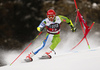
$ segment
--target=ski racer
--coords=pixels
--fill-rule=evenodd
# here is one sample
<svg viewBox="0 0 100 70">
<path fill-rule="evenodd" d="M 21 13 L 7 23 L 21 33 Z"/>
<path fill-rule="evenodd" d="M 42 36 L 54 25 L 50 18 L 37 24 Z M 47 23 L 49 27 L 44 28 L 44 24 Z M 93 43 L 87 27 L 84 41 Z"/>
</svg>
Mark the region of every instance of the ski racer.
<svg viewBox="0 0 100 70">
<path fill-rule="evenodd" d="M 45 58 L 49 58 L 50 60 L 51 56 L 50 53 L 52 53 L 61 40 L 60 37 L 60 30 L 61 22 L 65 22 L 68 23 L 71 28 L 72 32 L 75 32 L 76 30 L 76 29 L 73 24 L 71 20 L 68 18 L 64 16 L 60 15 L 56 16 L 56 14 L 54 10 L 52 9 L 51 9 L 47 11 L 47 18 L 44 19 L 37 28 L 38 31 L 40 32 L 46 29 L 47 33 L 45 38 L 42 44 L 40 45 L 42 46 L 40 46 L 28 54 L 28 56 L 26 56 L 26 60 L 32 61 L 32 57 L 35 55 L 42 49 L 46 46 L 49 46 L 49 48 L 42 57 Z"/>
</svg>

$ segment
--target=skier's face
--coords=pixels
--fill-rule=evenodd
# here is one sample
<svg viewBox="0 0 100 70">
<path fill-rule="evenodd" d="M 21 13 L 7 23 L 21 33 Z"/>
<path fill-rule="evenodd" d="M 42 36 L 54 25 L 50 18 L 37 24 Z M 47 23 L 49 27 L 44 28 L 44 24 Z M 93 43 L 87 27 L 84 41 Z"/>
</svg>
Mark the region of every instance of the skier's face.
<svg viewBox="0 0 100 70">
<path fill-rule="evenodd" d="M 54 21 L 55 17 L 55 15 L 49 15 L 47 16 L 50 21 Z"/>
</svg>

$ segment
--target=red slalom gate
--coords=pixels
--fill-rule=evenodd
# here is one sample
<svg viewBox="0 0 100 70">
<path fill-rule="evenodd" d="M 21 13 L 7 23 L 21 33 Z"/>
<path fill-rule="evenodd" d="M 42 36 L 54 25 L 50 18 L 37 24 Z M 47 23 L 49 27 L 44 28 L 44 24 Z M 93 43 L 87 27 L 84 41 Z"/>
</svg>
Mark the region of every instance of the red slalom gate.
<svg viewBox="0 0 100 70">
<path fill-rule="evenodd" d="M 82 17 L 81 13 L 80 13 L 76 3 L 76 0 L 74 0 L 75 5 L 77 13 L 76 19 L 75 22 L 76 24 L 77 18 L 78 16 L 79 20 L 84 36 L 81 40 L 76 46 L 71 49 L 72 50 L 78 46 L 84 39 L 85 37 L 89 50 L 90 48 L 90 46 L 88 41 L 86 37 L 89 32 L 94 24 L 95 23 L 94 21 L 90 27 L 87 25 L 87 21 L 86 23 Z M 83 28 L 84 25 L 85 28 Z M 82 24 L 83 22 L 83 26 Z"/>
</svg>

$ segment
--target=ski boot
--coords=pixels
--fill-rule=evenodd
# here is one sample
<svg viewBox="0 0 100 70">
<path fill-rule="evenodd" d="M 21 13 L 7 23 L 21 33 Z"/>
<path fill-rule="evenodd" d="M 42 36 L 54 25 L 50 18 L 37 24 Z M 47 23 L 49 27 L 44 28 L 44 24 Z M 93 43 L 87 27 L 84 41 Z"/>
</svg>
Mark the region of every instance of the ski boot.
<svg viewBox="0 0 100 70">
<path fill-rule="evenodd" d="M 51 59 L 53 57 L 49 54 L 53 52 L 51 51 L 49 52 L 45 52 L 45 54 L 41 57 L 38 59 Z"/>
<path fill-rule="evenodd" d="M 33 61 L 32 56 L 33 58 L 34 54 L 35 53 L 31 52 L 28 54 L 28 57 L 27 55 L 25 61 L 28 62 L 32 62 Z"/>
</svg>

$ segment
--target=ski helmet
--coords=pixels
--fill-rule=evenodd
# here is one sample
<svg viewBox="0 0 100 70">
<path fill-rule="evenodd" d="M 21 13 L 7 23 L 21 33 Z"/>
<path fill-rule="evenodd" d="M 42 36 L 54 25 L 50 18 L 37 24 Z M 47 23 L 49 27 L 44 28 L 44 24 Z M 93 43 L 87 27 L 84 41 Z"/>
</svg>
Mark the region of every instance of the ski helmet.
<svg viewBox="0 0 100 70">
<path fill-rule="evenodd" d="M 54 10 L 51 9 L 47 11 L 47 17 L 50 21 L 54 21 L 55 17 L 56 14 Z"/>
<path fill-rule="evenodd" d="M 56 16 L 56 14 L 54 10 L 52 9 L 51 9 L 47 11 L 47 17 L 48 15 L 52 15 Z"/>
</svg>

